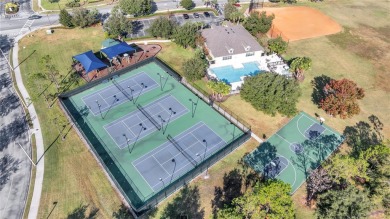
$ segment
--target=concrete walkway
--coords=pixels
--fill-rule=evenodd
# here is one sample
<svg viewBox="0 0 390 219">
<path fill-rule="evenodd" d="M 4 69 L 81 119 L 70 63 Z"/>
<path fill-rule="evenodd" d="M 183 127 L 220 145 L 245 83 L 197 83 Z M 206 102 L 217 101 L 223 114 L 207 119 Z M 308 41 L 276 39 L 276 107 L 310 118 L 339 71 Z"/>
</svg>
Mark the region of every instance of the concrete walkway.
<svg viewBox="0 0 390 219">
<path fill-rule="evenodd" d="M 34 189 L 32 199 L 28 216 L 29 219 L 33 219 L 37 218 L 40 201 L 44 174 L 44 147 L 40 124 L 34 106 L 31 102 L 28 106 L 28 111 L 30 115 L 33 125 L 33 130 L 35 130 L 36 149 L 37 155 L 37 160 L 40 160 L 36 165 L 36 173 Z M 21 73 L 19 67 L 14 69 L 15 75 L 15 81 L 18 88 L 25 102 L 29 103 L 30 98 L 28 93 L 23 83 Z M 16 38 L 13 49 L 12 58 L 12 66 L 19 66 L 18 59 L 18 49 L 19 51 L 18 41 L 26 35 L 21 35 Z"/>
</svg>

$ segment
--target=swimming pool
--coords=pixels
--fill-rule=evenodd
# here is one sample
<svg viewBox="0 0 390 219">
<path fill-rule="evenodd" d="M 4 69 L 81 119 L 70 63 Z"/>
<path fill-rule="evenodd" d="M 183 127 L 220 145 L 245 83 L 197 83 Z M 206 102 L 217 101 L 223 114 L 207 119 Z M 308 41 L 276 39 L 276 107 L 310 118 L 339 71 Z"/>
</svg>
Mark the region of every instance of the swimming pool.
<svg viewBox="0 0 390 219">
<path fill-rule="evenodd" d="M 243 63 L 241 64 L 245 67 L 241 68 L 233 68 L 233 66 L 232 65 L 220 67 L 210 68 L 210 70 L 221 80 L 230 83 L 238 82 L 241 81 L 241 77 L 244 76 L 254 76 L 264 71 L 260 70 L 258 66 L 260 64 L 257 62 L 249 62 L 247 63 Z"/>
</svg>

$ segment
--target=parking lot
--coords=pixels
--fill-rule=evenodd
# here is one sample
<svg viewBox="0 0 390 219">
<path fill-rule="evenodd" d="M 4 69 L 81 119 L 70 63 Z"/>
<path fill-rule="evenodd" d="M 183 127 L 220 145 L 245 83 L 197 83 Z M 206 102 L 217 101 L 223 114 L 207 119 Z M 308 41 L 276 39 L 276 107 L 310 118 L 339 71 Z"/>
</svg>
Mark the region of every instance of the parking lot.
<svg viewBox="0 0 390 219">
<path fill-rule="evenodd" d="M 218 17 L 214 15 L 214 14 L 210 12 L 208 17 L 207 17 L 202 13 L 204 12 L 199 12 L 199 17 L 195 18 L 193 13 L 188 13 L 188 19 L 184 19 L 183 14 L 176 14 L 172 16 L 171 17 L 172 20 L 177 22 L 180 26 L 187 22 L 202 22 L 209 25 L 213 23 L 213 24 L 218 25 L 223 19 L 222 17 Z M 148 35 L 146 31 L 150 26 L 153 21 L 159 17 L 152 17 L 154 18 L 144 19 L 138 20 L 133 22 L 133 33 L 128 35 L 127 37 L 132 38 L 137 38 L 142 37 Z"/>
</svg>

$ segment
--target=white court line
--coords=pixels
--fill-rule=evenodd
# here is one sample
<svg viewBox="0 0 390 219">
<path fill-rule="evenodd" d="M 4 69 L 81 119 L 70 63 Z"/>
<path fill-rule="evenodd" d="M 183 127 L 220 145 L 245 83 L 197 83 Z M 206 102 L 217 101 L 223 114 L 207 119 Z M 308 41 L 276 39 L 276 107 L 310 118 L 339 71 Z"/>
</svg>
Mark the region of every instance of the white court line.
<svg viewBox="0 0 390 219">
<path fill-rule="evenodd" d="M 100 96 L 106 103 L 109 106 L 100 110 L 100 111 L 105 112 L 106 109 L 110 108 L 110 104 L 107 103 L 105 99 L 101 95 L 101 93 L 107 90 L 109 90 L 113 87 L 115 87 L 119 92 L 114 93 L 113 95 L 123 94 L 126 97 L 119 88 L 113 84 L 109 86 L 100 90 L 98 90 L 92 93 L 81 98 L 84 103 L 85 106 L 86 104 L 85 99 L 88 99 L 96 95 L 96 94 Z M 144 72 L 141 72 L 131 77 L 118 82 L 118 84 L 122 82 L 131 81 L 132 81 L 136 84 L 133 86 L 137 86 L 141 87 L 139 83 L 133 79 L 143 74 L 145 75 L 155 83 L 151 85 L 150 85 L 144 90 L 145 92 L 148 91 L 155 89 L 157 86 L 158 88 L 158 83 L 152 78 Z M 120 101 L 119 105 L 114 103 L 111 105 L 116 106 L 117 106 L 127 102 L 126 99 L 125 97 L 125 101 Z M 96 116 L 99 114 L 95 114 L 93 111 L 94 116 Z M 137 94 L 139 94 L 142 92 L 138 91 Z M 133 94 L 132 97 L 133 99 Z"/>
<path fill-rule="evenodd" d="M 152 156 L 153 158 L 164 171 L 169 175 L 170 175 L 168 172 L 161 164 L 158 160 L 158 159 L 155 158 L 153 154 Z"/>
<path fill-rule="evenodd" d="M 150 153 L 155 154 L 160 151 L 171 145 L 167 140 L 166 142 L 165 142 L 148 153 L 140 157 L 136 160 L 132 162 L 133 166 L 137 165 L 139 163 L 137 162 L 142 162 L 144 157 L 148 157 Z M 179 134 L 177 135 L 180 135 L 187 132 L 192 129 L 196 127 L 195 131 L 198 127 L 196 126 L 201 126 L 205 124 L 201 121 L 190 127 Z M 185 136 L 186 134 L 185 135 L 179 138 L 178 139 L 178 140 Z M 162 147 L 160 146 L 163 145 L 166 144 L 166 146 Z M 141 161 L 138 161 L 139 160 Z"/>
<path fill-rule="evenodd" d="M 341 136 L 330 129 L 325 126 L 323 126 L 325 129 L 334 134 L 337 136 Z M 309 117 L 304 114 L 303 114 L 305 117 L 309 119 L 318 124 L 318 121 L 314 120 L 313 119 Z"/>
<path fill-rule="evenodd" d="M 123 120 L 121 121 L 122 123 L 131 134 L 135 137 L 137 135 L 129 128 L 131 127 L 128 127 L 126 123 L 125 124 Z"/>
<path fill-rule="evenodd" d="M 283 140 L 285 141 L 290 145 L 292 145 L 292 143 L 291 143 L 287 140 L 281 136 L 277 133 L 274 133 Z M 308 154 L 308 157 L 314 161 L 316 164 L 317 161 L 310 156 Z M 302 148 L 305 150 L 305 147 Z"/>
<path fill-rule="evenodd" d="M 116 89 L 116 86 L 112 84 L 99 90 L 95 91 L 94 92 L 83 97 L 81 98 L 89 98 L 89 96 L 92 96 L 96 94 L 96 93 L 100 93 L 104 91 L 109 90 L 112 88 L 110 87 L 115 87 Z M 121 81 L 119 82 L 123 82 L 129 80 L 129 81 L 134 80 L 132 79 L 138 76 L 138 75 L 145 74 L 147 75 L 147 73 L 142 71 L 142 72 L 136 74 L 131 76 L 131 77 L 124 79 Z M 110 80 L 107 81 L 110 82 Z M 136 84 L 138 84 L 137 81 Z"/>
<path fill-rule="evenodd" d="M 123 116 L 116 124 L 112 124 L 113 122 L 109 124 L 108 124 L 105 126 L 109 125 L 110 127 L 119 123 L 123 122 L 128 130 L 129 128 L 131 132 L 136 136 L 131 130 L 132 127 L 137 126 L 137 124 L 129 127 L 123 121 L 128 119 L 132 117 L 130 117 L 123 119 L 122 120 Z M 160 102 L 159 102 L 155 104 L 152 103 L 143 108 L 147 109 L 145 108 L 151 107 L 155 105 L 156 106 L 160 105 L 160 111 L 154 114 L 151 114 L 152 117 L 159 114 L 165 110 L 162 106 L 161 108 Z M 183 107 L 184 110 L 175 112 L 181 116 L 177 116 L 173 117 L 170 122 L 172 122 L 179 118 L 183 115 L 188 111 L 187 108 Z M 150 120 L 145 116 L 143 116 L 147 119 L 144 119 L 144 120 L 139 117 L 139 115 L 144 114 L 140 111 L 134 111 L 134 114 L 131 116 L 137 116 L 141 123 L 145 123 L 143 122 L 148 121 Z M 122 145 L 126 145 L 126 143 L 118 144 L 114 141 L 120 149 L 123 149 L 127 147 L 122 147 Z M 150 127 L 146 127 L 150 129 L 149 130 L 153 129 L 154 126 L 152 122 L 152 126 Z M 150 132 L 149 134 L 143 135 L 141 139 L 146 136 L 154 132 Z M 107 127 L 104 127 L 108 133 L 109 133 L 106 128 Z M 184 113 L 181 115 L 179 114 Z M 125 117 L 128 115 L 124 116 Z"/>
</svg>

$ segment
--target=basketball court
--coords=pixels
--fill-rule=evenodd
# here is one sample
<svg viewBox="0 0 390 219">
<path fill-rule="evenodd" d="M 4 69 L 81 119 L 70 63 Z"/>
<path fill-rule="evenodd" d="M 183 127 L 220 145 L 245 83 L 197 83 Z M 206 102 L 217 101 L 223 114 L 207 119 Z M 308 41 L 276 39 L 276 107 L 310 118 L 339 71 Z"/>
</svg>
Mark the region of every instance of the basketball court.
<svg viewBox="0 0 390 219">
<path fill-rule="evenodd" d="M 309 175 L 311 170 L 315 169 L 342 143 L 343 139 L 338 133 L 326 125 L 321 123 L 316 119 L 305 113 L 301 112 L 288 123 L 251 153 L 245 157 L 246 162 L 256 171 L 267 178 L 276 178 L 290 184 L 292 189 L 293 194 L 306 180 Z"/>
<path fill-rule="evenodd" d="M 332 19 L 318 10 L 308 7 L 299 6 L 297 7 L 265 8 L 257 9 L 254 10 L 258 12 L 266 11 L 267 15 L 274 14 L 275 18 L 273 21 L 273 25 L 268 33 L 268 37 L 275 38 L 280 36 L 286 41 L 293 41 L 317 37 L 334 34 L 340 32 L 342 29 L 340 25 Z"/>
</svg>

